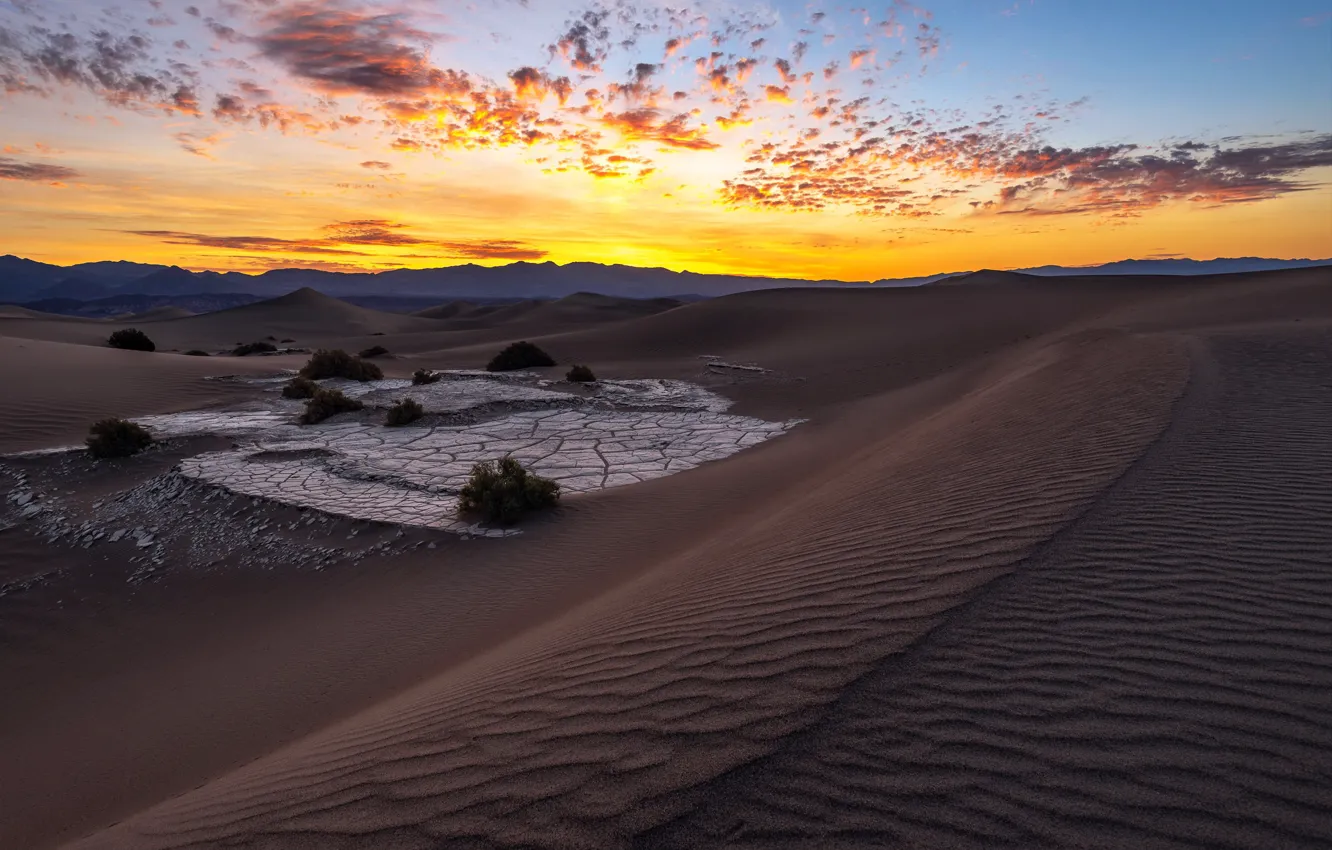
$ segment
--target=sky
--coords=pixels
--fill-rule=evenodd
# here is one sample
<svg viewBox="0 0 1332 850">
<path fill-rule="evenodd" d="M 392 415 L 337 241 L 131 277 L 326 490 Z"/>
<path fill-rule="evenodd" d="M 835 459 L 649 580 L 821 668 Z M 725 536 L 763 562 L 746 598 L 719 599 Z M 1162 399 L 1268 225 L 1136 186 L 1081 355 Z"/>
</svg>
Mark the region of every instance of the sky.
<svg viewBox="0 0 1332 850">
<path fill-rule="evenodd" d="M 1133 257 L 1332 257 L 1332 4 L 1327 0 L 1116 0 L 891 0 L 858 5 L 767 0 L 0 0 L 0 251 L 60 265 L 113 258 L 252 273 L 280 267 L 368 270 L 478 263 L 597 261 L 695 271 L 819 279 L 867 280 L 986 268 L 1095 264 Z"/>
</svg>

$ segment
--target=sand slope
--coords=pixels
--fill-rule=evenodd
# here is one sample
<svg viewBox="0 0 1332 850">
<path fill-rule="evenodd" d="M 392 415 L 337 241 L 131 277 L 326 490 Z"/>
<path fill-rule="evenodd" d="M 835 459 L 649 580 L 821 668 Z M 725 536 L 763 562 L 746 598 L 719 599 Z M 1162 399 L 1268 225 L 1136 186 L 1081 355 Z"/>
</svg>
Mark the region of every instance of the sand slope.
<svg viewBox="0 0 1332 850">
<path fill-rule="evenodd" d="M 699 801 L 700 784 L 769 750 L 881 657 L 904 647 L 977 586 L 1007 570 L 1114 478 L 1163 427 L 1185 376 L 1184 358 L 1172 345 L 1133 338 L 1071 340 L 1066 351 L 1034 354 L 930 419 L 863 450 L 807 484 L 805 496 L 719 539 L 706 540 L 627 587 L 483 657 L 462 669 L 90 840 L 82 846 L 149 847 L 256 841 L 266 846 L 333 846 L 352 841 L 408 848 L 476 838 L 492 846 L 522 846 L 539 834 L 545 846 L 614 847 Z M 1110 391 L 1120 402 L 1110 416 L 1103 410 Z M 1017 447 L 1002 454 L 984 450 L 993 444 Z"/>
<path fill-rule="evenodd" d="M 82 443 L 91 423 L 101 418 L 134 416 L 200 408 L 238 395 L 240 388 L 222 383 L 203 381 L 204 376 L 234 373 L 273 371 L 274 364 L 248 358 L 215 359 L 156 352 L 123 351 L 112 348 L 0 336 L 0 384 L 7 392 L 8 416 L 0 434 L 0 453 Z"/>
<path fill-rule="evenodd" d="M 1 847 L 870 847 L 1322 847 L 1332 828 L 1318 802 L 1332 796 L 1329 662 L 1332 444 L 1328 437 L 1332 270 L 1177 279 L 1062 278 L 877 291 L 786 290 L 739 295 L 596 324 L 543 322 L 449 331 L 446 320 L 413 317 L 371 339 L 371 316 L 317 300 L 256 314 L 275 327 L 306 310 L 344 337 L 309 324 L 308 339 L 382 340 L 404 367 L 482 364 L 516 330 L 557 356 L 606 373 L 698 379 L 738 400 L 737 413 L 812 419 L 793 433 L 725 461 L 619 491 L 578 497 L 515 540 L 462 542 L 329 575 L 167 576 L 129 601 L 112 585 L 76 602 L 67 582 L 0 599 L 0 623 L 22 623 L 0 646 L 0 673 L 23 697 L 0 705 Z M 277 366 L 273 358 L 187 358 L 0 337 L 18 403 L 69 428 L 114 402 L 134 413 L 194 406 L 228 390 L 200 375 Z M 26 559 L 42 549 L 15 530 L 0 538 L 0 553 Z M 772 370 L 719 375 L 699 358 L 706 353 Z M 40 422 L 0 443 L 27 447 L 52 441 Z M 114 493 L 114 473 L 99 473 L 98 488 Z"/>
<path fill-rule="evenodd" d="M 1192 387 L 1170 431 L 1091 511 L 916 646 L 860 679 L 809 731 L 790 737 L 776 753 L 714 783 L 706 804 L 651 836 L 645 847 L 850 847 L 868 836 L 901 847 L 1319 847 L 1331 837 L 1332 667 L 1332 523 L 1332 386 L 1332 336 L 1325 332 L 1275 337 L 1224 336 L 1200 346 Z"/>
</svg>

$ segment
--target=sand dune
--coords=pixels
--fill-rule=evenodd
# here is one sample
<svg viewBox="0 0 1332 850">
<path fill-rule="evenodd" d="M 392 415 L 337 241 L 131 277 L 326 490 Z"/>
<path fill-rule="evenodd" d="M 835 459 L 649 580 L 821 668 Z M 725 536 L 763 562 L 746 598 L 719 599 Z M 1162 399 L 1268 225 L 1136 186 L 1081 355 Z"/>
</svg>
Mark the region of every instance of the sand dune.
<svg viewBox="0 0 1332 850">
<path fill-rule="evenodd" d="M 500 305 L 479 305 L 456 301 L 419 311 L 413 315 L 447 321 L 446 327 L 451 330 L 476 330 L 508 326 L 539 328 L 545 334 L 568 327 L 619 321 L 655 314 L 680 306 L 681 302 L 670 299 L 629 299 L 590 293 L 578 293 L 547 302 L 530 300 Z"/>
<path fill-rule="evenodd" d="M 24 322 L 5 331 L 6 335 L 88 345 L 102 345 L 111 330 L 138 321 L 151 323 L 151 337 L 160 350 L 229 350 L 237 344 L 265 339 L 270 336 L 278 340 L 289 338 L 306 347 L 355 344 L 371 338 L 376 334 L 398 334 L 439 329 L 439 324 L 428 319 L 362 308 L 307 288 L 273 299 L 210 313 L 173 318 L 164 316 L 109 321 L 65 320 Z"/>
<path fill-rule="evenodd" d="M 167 575 L 127 597 L 113 562 L 61 567 L 69 576 L 1 600 L 0 675 L 23 697 L 0 709 L 0 798 L 9 802 L 0 847 L 212 847 L 1319 847 L 1332 835 L 1328 645 L 1332 645 L 1332 491 L 1331 278 L 1327 269 L 1185 280 L 1067 278 L 888 291 L 760 291 L 602 322 L 452 330 L 416 316 L 381 339 L 410 364 L 475 365 L 516 327 L 557 356 L 604 372 L 695 379 L 737 400 L 738 413 L 811 420 L 773 442 L 668 478 L 576 498 L 514 540 L 459 541 L 310 574 Z M 137 413 L 194 406 L 230 389 L 198 376 L 271 362 L 141 354 L 0 337 L 14 357 L 49 362 L 37 383 L 5 375 L 34 414 L 51 408 L 70 426 L 118 398 Z M 378 320 L 306 297 L 304 306 L 353 340 Z M 22 530 L 0 534 L 0 557 L 31 558 Z M 764 372 L 710 371 L 701 354 L 759 366 Z M 84 368 L 108 387 L 70 393 L 67 375 Z M 115 475 L 91 470 L 97 492 L 115 493 Z M 35 428 L 0 448 L 43 442 Z M 332 544 L 359 545 L 339 526 Z M 279 304 L 263 321 L 288 321 Z M 565 306 L 597 311 L 597 298 Z"/>
<path fill-rule="evenodd" d="M 210 358 L 116 350 L 110 348 L 0 336 L 0 386 L 6 387 L 8 418 L 0 434 L 0 453 L 82 443 L 91 423 L 101 418 L 134 416 L 198 408 L 237 395 L 236 386 L 202 380 L 205 376 L 239 372 L 271 371 L 275 366 L 253 360 L 227 358 L 224 368 Z"/>
<path fill-rule="evenodd" d="M 343 840 L 389 830 L 410 847 L 483 837 L 496 846 L 520 845 L 531 835 L 551 836 L 551 846 L 623 846 L 634 834 L 698 803 L 702 783 L 767 751 L 881 657 L 909 644 L 975 588 L 1009 569 L 1116 476 L 1162 428 L 1185 376 L 1184 357 L 1169 343 L 1122 339 L 1069 342 L 1068 352 L 1036 352 L 980 386 L 925 421 L 870 445 L 805 484 L 805 495 L 719 539 L 705 540 L 630 585 L 433 682 L 97 838 L 85 846 L 158 847 L 197 842 L 261 841 L 274 847 Z M 994 444 L 1018 447 L 1003 454 L 981 450 Z M 1103 415 L 1109 397 L 1118 399 L 1114 416 Z M 940 478 L 936 463 L 957 471 Z"/>
<path fill-rule="evenodd" d="M 1199 344 L 1189 393 L 1165 436 L 1087 513 L 913 648 L 868 672 L 808 731 L 789 737 L 775 753 L 713 783 L 705 803 L 651 837 L 649 847 L 830 847 L 870 833 L 894 845 L 918 847 L 1317 847 L 1332 835 L 1327 755 L 1332 751 L 1332 670 L 1326 654 L 1332 645 L 1332 524 L 1331 391 L 1324 380 L 1332 366 L 1332 334 L 1324 332 L 1275 336 L 1226 335 Z"/>
<path fill-rule="evenodd" d="M 186 318 L 196 315 L 191 311 L 185 308 L 172 305 L 160 306 L 141 313 L 127 315 L 118 320 L 131 322 L 135 321 L 142 322 L 150 322 Z"/>
<path fill-rule="evenodd" d="M 36 319 L 57 320 L 62 318 L 55 314 L 45 313 L 17 305 L 9 304 L 0 304 L 0 319 Z"/>
</svg>

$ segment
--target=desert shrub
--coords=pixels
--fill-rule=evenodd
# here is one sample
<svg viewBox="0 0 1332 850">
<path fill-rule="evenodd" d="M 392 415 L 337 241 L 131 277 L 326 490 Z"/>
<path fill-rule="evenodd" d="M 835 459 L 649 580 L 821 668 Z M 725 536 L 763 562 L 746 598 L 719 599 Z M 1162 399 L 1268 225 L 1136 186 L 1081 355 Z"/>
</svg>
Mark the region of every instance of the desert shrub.
<svg viewBox="0 0 1332 850">
<path fill-rule="evenodd" d="M 361 410 L 365 406 L 358 400 L 349 398 L 339 390 L 320 388 L 306 401 L 306 409 L 301 419 L 304 424 L 314 424 L 325 420 L 337 414 Z"/>
<path fill-rule="evenodd" d="M 190 356 L 205 356 L 203 357 L 211 356 L 209 352 L 202 350 L 198 349 L 188 350 L 182 353 L 185 355 Z"/>
<path fill-rule="evenodd" d="M 285 338 L 279 341 L 283 344 L 287 344 L 295 342 L 295 339 L 291 338 Z"/>
<path fill-rule="evenodd" d="M 567 380 L 571 382 L 594 382 L 597 380 L 594 374 L 590 368 L 584 365 L 574 365 L 569 371 L 566 376 Z"/>
<path fill-rule="evenodd" d="M 382 370 L 376 365 L 355 357 L 342 350 L 330 350 L 320 349 L 314 353 L 308 362 L 300 371 L 300 376 L 313 380 L 339 377 L 360 381 L 378 380 L 383 377 Z"/>
<path fill-rule="evenodd" d="M 511 344 L 493 358 L 487 366 L 487 370 L 493 372 L 518 370 L 539 367 L 547 367 L 556 365 L 556 361 L 536 345 L 526 341 L 520 341 Z"/>
<path fill-rule="evenodd" d="M 90 454 L 96 458 L 114 458 L 131 456 L 149 447 L 154 441 L 150 433 L 140 425 L 123 419 L 111 418 L 99 421 L 92 425 L 86 441 Z"/>
<path fill-rule="evenodd" d="M 407 425 L 421 418 L 425 414 L 422 406 L 414 400 L 409 398 L 405 398 L 389 409 L 386 419 L 386 425 L 395 427 Z"/>
<path fill-rule="evenodd" d="M 419 369 L 414 372 L 412 380 L 413 385 L 423 385 L 432 384 L 442 379 L 442 375 L 427 369 Z"/>
<path fill-rule="evenodd" d="M 318 385 L 309 379 L 298 376 L 291 379 L 282 389 L 283 398 L 294 399 L 311 399 L 319 389 Z"/>
<path fill-rule="evenodd" d="M 276 346 L 269 342 L 265 341 L 257 341 L 249 343 L 242 344 L 233 349 L 232 355 L 237 356 L 247 356 L 251 354 L 264 353 L 271 353 L 277 350 Z"/>
<path fill-rule="evenodd" d="M 489 521 L 507 524 L 515 522 L 528 512 L 554 506 L 559 501 L 560 487 L 556 482 L 534 475 L 509 455 L 497 461 L 482 462 L 474 466 L 469 480 L 460 493 L 460 513 L 479 515 Z"/>
<path fill-rule="evenodd" d="M 383 356 L 389 354 L 388 349 L 382 346 L 377 345 L 359 352 L 360 357 L 365 359 Z"/>
<path fill-rule="evenodd" d="M 108 339 L 108 346 L 120 349 L 150 352 L 155 351 L 155 344 L 149 339 L 147 335 L 138 329 L 130 328 L 113 332 Z"/>
</svg>

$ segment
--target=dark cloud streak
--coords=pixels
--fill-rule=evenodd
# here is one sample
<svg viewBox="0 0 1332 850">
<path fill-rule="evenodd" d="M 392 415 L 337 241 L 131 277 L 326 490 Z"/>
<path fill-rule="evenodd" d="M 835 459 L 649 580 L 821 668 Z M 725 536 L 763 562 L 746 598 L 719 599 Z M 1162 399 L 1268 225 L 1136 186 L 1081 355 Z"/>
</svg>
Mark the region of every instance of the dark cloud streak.
<svg viewBox="0 0 1332 850">
<path fill-rule="evenodd" d="M 8 180 L 32 182 L 57 183 L 76 178 L 80 175 L 76 170 L 63 166 L 53 164 L 22 162 L 9 157 L 0 157 L 0 179 Z"/>
</svg>

